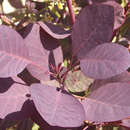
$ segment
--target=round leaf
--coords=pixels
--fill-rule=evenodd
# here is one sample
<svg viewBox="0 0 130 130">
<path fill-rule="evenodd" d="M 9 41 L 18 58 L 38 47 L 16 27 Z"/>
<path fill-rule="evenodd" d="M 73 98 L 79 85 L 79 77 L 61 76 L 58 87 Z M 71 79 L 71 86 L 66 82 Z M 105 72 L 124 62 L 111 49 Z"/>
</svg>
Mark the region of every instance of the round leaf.
<svg viewBox="0 0 130 130">
<path fill-rule="evenodd" d="M 82 125 L 85 118 L 85 113 L 82 104 L 74 97 L 66 92 L 62 92 L 57 90 L 57 88 L 43 85 L 39 84 L 32 84 L 30 89 L 33 101 L 34 101 L 34 105 L 35 104 L 38 111 L 44 120 L 48 122 L 49 124 L 53 126 L 68 127 L 77 127 Z"/>
<path fill-rule="evenodd" d="M 107 5 L 99 4 L 93 4 L 95 5 L 90 5 L 84 8 L 83 8 L 75 22 L 73 27 L 72 34 L 72 43 L 73 55 L 78 55 L 78 58 L 84 58 L 87 53 L 96 46 L 105 42 L 110 42 L 111 39 L 113 34 L 114 18 L 114 11 L 113 7 Z"/>
<path fill-rule="evenodd" d="M 122 46 L 117 44 L 110 43 L 108 44 L 103 44 L 98 46 L 89 52 L 86 56 L 86 58 L 82 59 L 80 62 L 81 71 L 87 76 L 88 76 L 95 79 L 102 79 L 109 78 L 113 76 L 117 75 L 125 71 L 130 65 L 130 55 L 128 49 Z"/>
</svg>

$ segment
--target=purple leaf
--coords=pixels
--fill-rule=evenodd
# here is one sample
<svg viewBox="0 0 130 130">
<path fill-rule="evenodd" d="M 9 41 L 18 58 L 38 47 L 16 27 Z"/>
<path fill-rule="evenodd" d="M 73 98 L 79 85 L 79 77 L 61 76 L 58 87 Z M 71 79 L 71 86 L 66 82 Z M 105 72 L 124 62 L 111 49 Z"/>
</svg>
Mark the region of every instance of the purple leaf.
<svg viewBox="0 0 130 130">
<path fill-rule="evenodd" d="M 44 120 L 48 122 L 49 124 L 53 126 L 68 127 L 77 127 L 82 125 L 85 118 L 85 115 L 84 110 L 80 102 L 74 97 L 66 92 L 62 92 L 57 90 L 58 89 L 53 87 L 47 86 L 46 86 L 39 84 L 33 84 L 30 89 L 33 101 L 34 101 L 34 105 L 35 104 L 38 111 Z"/>
<path fill-rule="evenodd" d="M 17 9 L 19 8 L 19 9 L 23 8 L 22 1 L 18 0 L 13 1 L 15 0 L 8 0 L 9 2 L 9 4 L 12 4 L 10 5 Z"/>
<path fill-rule="evenodd" d="M 90 50 L 96 46 L 105 42 L 109 42 L 111 40 L 113 32 L 114 16 L 114 11 L 112 7 L 107 5 L 97 4 L 93 5 L 90 5 L 84 8 L 80 13 L 77 20 L 76 21 L 73 27 L 72 34 L 72 41 L 73 55 L 77 54 L 79 58 L 83 58 Z"/>
<path fill-rule="evenodd" d="M 24 43 L 24 41 L 22 37 L 14 30 L 4 25 L 0 25 L 0 38 L 1 36 L 0 43 L 0 69 L 1 67 L 0 73 L 0 77 L 6 77 L 15 76 L 21 72 L 27 65 L 28 64 L 31 62 L 27 60 L 28 56 L 28 51 Z"/>
<path fill-rule="evenodd" d="M 129 127 L 130 129 L 130 119 L 129 118 L 127 119 L 121 120 L 123 121 L 119 124 L 126 127 Z"/>
<path fill-rule="evenodd" d="M 82 101 L 82 103 L 86 112 L 86 120 L 97 122 L 109 122 L 121 120 L 130 116 L 130 94 L 129 96 L 130 90 L 130 83 L 111 83 L 102 87 L 91 93 L 91 95 L 86 99 Z"/>
<path fill-rule="evenodd" d="M 108 83 L 121 82 L 130 82 L 130 73 L 126 71 L 122 73 L 113 77 L 107 79 L 99 80 L 95 80 L 90 89 L 92 91 L 94 91 L 99 88 Z"/>
<path fill-rule="evenodd" d="M 119 28 L 125 21 L 124 10 L 121 6 L 121 5 L 114 1 L 110 0 L 108 1 L 103 3 L 103 4 L 112 6 L 114 9 L 114 30 Z"/>
<path fill-rule="evenodd" d="M 16 77 L 13 77 L 13 79 L 9 78 L 4 79 L 0 79 L 0 82 L 2 82 L 2 84 L 0 84 L 0 107 L 1 105 L 0 109 L 1 113 L 0 111 L 0 118 L 2 118 L 2 119 L 6 117 L 6 118 L 11 119 L 13 118 L 11 117 L 14 117 L 13 121 L 14 120 L 19 118 L 22 119 L 26 117 L 28 117 L 31 112 L 31 109 L 29 109 L 29 111 L 24 110 L 28 107 L 27 106 L 29 101 L 28 102 L 29 97 L 27 96 L 29 93 L 29 91 L 28 86 L 23 85 L 26 84 L 20 79 Z M 6 91 L 3 91 L 3 88 L 7 88 Z"/>
<path fill-rule="evenodd" d="M 125 71 L 130 65 L 130 55 L 128 49 L 120 45 L 112 43 L 107 43 L 105 44 L 99 45 L 88 53 L 85 58 L 80 61 L 80 64 L 81 70 L 85 75 L 95 79 L 102 79 L 109 78 L 113 76 L 117 75 Z"/>
<path fill-rule="evenodd" d="M 40 129 L 38 130 L 82 130 L 78 127 L 74 128 L 76 127 L 72 128 L 68 127 L 70 128 L 66 127 L 68 128 L 63 127 L 53 126 L 49 125 L 41 116 L 38 112 L 34 106 L 35 110 L 32 115 L 31 118 L 32 120 L 40 126 Z"/>
<path fill-rule="evenodd" d="M 56 25 L 49 23 L 38 22 L 38 23 L 44 31 L 54 38 L 59 39 L 63 39 L 68 37 L 69 35 L 70 37 L 70 31 L 66 31 L 62 28 L 57 25 Z"/>
<path fill-rule="evenodd" d="M 84 75 L 81 71 L 77 71 L 73 72 L 71 71 L 67 74 L 65 82 L 65 86 L 70 90 L 68 91 L 75 92 L 82 92 L 88 89 L 90 85 L 94 80 L 85 76 Z"/>
<path fill-rule="evenodd" d="M 50 69 L 50 65 L 56 66 L 60 63 L 61 63 L 63 59 L 62 52 L 61 48 L 57 40 L 48 35 L 45 31 L 41 30 L 40 31 L 40 26 L 38 24 L 34 24 L 30 33 L 25 39 L 26 45 L 28 46 L 30 59 L 32 60 L 32 64 L 28 65 L 27 68 L 30 73 L 35 77 L 40 80 L 50 80 L 50 75 L 49 71 L 51 71 Z"/>
</svg>

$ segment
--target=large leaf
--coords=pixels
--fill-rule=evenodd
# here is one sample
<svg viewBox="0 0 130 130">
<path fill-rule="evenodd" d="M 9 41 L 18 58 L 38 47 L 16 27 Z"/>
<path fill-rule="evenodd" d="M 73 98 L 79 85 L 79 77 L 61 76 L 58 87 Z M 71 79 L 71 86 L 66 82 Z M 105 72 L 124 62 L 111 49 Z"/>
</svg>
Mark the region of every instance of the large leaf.
<svg viewBox="0 0 130 130">
<path fill-rule="evenodd" d="M 34 106 L 35 110 L 32 115 L 31 118 L 34 122 L 40 126 L 40 129 L 38 130 L 81 130 L 81 127 L 78 127 L 74 128 L 76 127 L 70 128 L 71 127 L 67 128 L 69 127 L 65 128 L 67 127 L 52 126 L 47 123 L 41 116 L 36 109 L 36 106 L 35 108 Z"/>
<path fill-rule="evenodd" d="M 30 33 L 25 39 L 26 45 L 28 46 L 30 59 L 32 60 L 32 64 L 28 65 L 27 68 L 32 75 L 38 79 L 43 80 L 50 80 L 50 75 L 49 71 L 51 71 L 50 67 L 51 63 L 53 66 L 57 66 L 63 60 L 62 51 L 57 40 L 53 38 L 49 35 L 43 30 L 40 30 L 40 26 L 38 24 L 34 24 Z"/>
<path fill-rule="evenodd" d="M 95 79 L 103 79 L 111 77 L 119 74 L 125 71 L 130 65 L 130 55 L 128 49 L 120 45 L 112 43 L 105 44 L 99 45 L 88 53 L 86 56 L 86 58 L 82 59 L 80 62 L 81 69 L 82 71 L 85 75 Z"/>
<path fill-rule="evenodd" d="M 73 54 L 78 54 L 78 57 L 81 58 L 85 57 L 85 56 L 90 50 L 96 46 L 105 42 L 109 42 L 111 40 L 113 32 L 114 16 L 114 11 L 112 7 L 107 5 L 97 4 L 93 5 L 90 5 L 84 8 L 80 13 L 73 27 L 72 34 L 72 42 Z"/>
<path fill-rule="evenodd" d="M 94 91 L 100 87 L 102 87 L 104 85 L 108 83 L 121 82 L 130 82 L 130 73 L 126 71 L 122 73 L 113 77 L 107 79 L 99 80 L 95 80 L 90 89 L 92 91 Z"/>
<path fill-rule="evenodd" d="M 4 25 L 0 25 L 0 38 L 1 36 L 0 41 L 0 69 L 1 67 L 0 73 L 0 77 L 6 77 L 15 76 L 23 70 L 30 62 L 31 61 L 27 60 L 28 56 L 28 51 L 24 43 L 24 41 L 22 37 L 14 30 Z"/>
<path fill-rule="evenodd" d="M 125 21 L 124 10 L 121 6 L 121 5 L 116 2 L 112 0 L 110 0 L 108 1 L 103 3 L 103 4 L 112 6 L 114 9 L 114 29 L 118 29 L 124 22 Z"/>
<path fill-rule="evenodd" d="M 28 98 L 29 91 L 28 86 L 25 86 L 23 81 L 16 77 L 13 77 L 13 80 L 12 78 L 0 79 L 0 107 L 1 105 L 0 110 L 0 118 L 2 118 L 2 119 L 6 117 L 6 118 L 15 120 L 18 119 L 18 120 L 21 119 L 27 118 L 31 113 L 31 109 L 29 107 L 29 100 L 28 102 L 29 96 Z"/>
<path fill-rule="evenodd" d="M 66 31 L 62 28 L 57 25 L 56 25 L 49 23 L 38 22 L 38 24 L 43 28 L 41 29 L 45 29 L 43 30 L 47 32 L 45 33 L 47 33 L 54 38 L 59 39 L 63 39 L 68 37 L 69 35 L 70 37 L 70 31 Z"/>
<path fill-rule="evenodd" d="M 87 99 L 83 100 L 83 102 L 82 103 L 86 112 L 86 120 L 97 122 L 110 122 L 114 121 L 121 120 L 130 116 L 130 83 L 110 83 L 98 89 L 92 93 L 91 94 Z"/>
<path fill-rule="evenodd" d="M 93 83 L 94 80 L 85 76 L 84 75 L 81 71 L 78 71 L 72 72 L 71 71 L 67 74 L 65 82 L 65 86 L 70 90 L 68 91 L 75 92 L 82 92 L 88 89 L 91 83 Z"/>
<path fill-rule="evenodd" d="M 57 88 L 48 86 L 46 86 L 39 84 L 32 84 L 30 89 L 33 101 L 34 101 L 34 105 L 35 104 L 38 111 L 45 121 L 47 121 L 50 125 L 54 126 L 69 127 L 76 127 L 81 126 L 85 118 L 85 113 L 83 108 L 80 102 L 74 97 L 66 92 L 62 92 L 57 90 Z"/>
</svg>

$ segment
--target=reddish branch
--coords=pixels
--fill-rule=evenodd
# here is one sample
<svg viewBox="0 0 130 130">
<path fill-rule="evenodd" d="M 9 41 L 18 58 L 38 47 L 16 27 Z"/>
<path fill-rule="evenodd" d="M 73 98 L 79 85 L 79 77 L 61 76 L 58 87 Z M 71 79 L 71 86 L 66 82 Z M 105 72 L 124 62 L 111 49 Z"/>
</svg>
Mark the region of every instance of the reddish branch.
<svg viewBox="0 0 130 130">
<path fill-rule="evenodd" d="M 72 23 L 73 25 L 75 21 L 75 17 L 74 12 L 72 6 L 72 0 L 67 0 L 67 4 L 69 11 Z"/>
<path fill-rule="evenodd" d="M 0 18 L 6 23 L 9 25 L 13 25 L 13 22 L 3 14 L 0 14 Z"/>
</svg>

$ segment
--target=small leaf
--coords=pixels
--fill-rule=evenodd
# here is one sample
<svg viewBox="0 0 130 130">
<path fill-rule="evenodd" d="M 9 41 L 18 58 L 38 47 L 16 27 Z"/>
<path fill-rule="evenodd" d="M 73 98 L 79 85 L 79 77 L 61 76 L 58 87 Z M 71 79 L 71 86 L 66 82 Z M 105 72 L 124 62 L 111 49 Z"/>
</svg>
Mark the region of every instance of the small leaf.
<svg viewBox="0 0 130 130">
<path fill-rule="evenodd" d="M 91 95 L 86 99 L 82 101 L 82 103 L 86 112 L 86 120 L 88 120 L 94 122 L 109 122 L 121 120 L 130 116 L 130 94 L 129 96 L 130 90 L 130 83 L 109 83 L 111 84 L 107 84 L 91 93 Z"/>
<path fill-rule="evenodd" d="M 63 39 L 68 37 L 69 35 L 70 37 L 70 31 L 66 31 L 62 28 L 57 25 L 56 25 L 49 23 L 38 22 L 38 23 L 44 31 L 54 38 L 57 39 Z"/>
<path fill-rule="evenodd" d="M 128 49 L 120 45 L 112 43 L 108 43 L 110 44 L 103 44 L 98 46 L 89 52 L 86 56 L 86 58 L 82 59 L 80 62 L 81 71 L 87 76 L 88 76 L 95 79 L 102 79 L 109 78 L 113 76 L 117 75 L 125 71 L 130 65 L 130 55 Z"/>
<path fill-rule="evenodd" d="M 24 41 L 22 37 L 14 30 L 4 25 L 0 25 L 0 38 L 1 36 L 0 41 L 0 69 L 1 67 L 0 73 L 0 77 L 6 77 L 15 76 L 21 72 L 30 62 L 28 59 L 27 61 L 28 57 L 28 51 L 24 43 Z"/>
<path fill-rule="evenodd" d="M 114 11 L 112 7 L 107 5 L 100 4 L 96 4 L 94 5 L 90 5 L 84 8 L 80 13 L 74 24 L 72 32 L 72 43 L 73 55 L 77 54 L 80 59 L 85 57 L 85 56 L 89 51 L 95 47 L 100 44 L 102 44 L 105 42 L 110 42 L 111 39 L 113 34 L 114 18 Z"/>
<path fill-rule="evenodd" d="M 61 92 L 61 90 L 59 91 L 54 87 L 46 86 L 39 84 L 32 84 L 30 89 L 33 101 L 34 101 L 34 105 L 35 104 L 38 111 L 44 120 L 48 122 L 49 124 L 53 126 L 68 127 L 77 127 L 82 125 L 85 118 L 85 115 L 84 110 L 82 106 L 78 100 L 74 97 L 66 92 Z"/>
<path fill-rule="evenodd" d="M 84 75 L 81 71 L 77 71 L 73 72 L 70 71 L 67 75 L 65 82 L 65 86 L 70 90 L 68 91 L 75 92 L 82 92 L 88 89 L 90 85 L 93 81 L 94 80 L 85 76 Z"/>
</svg>

